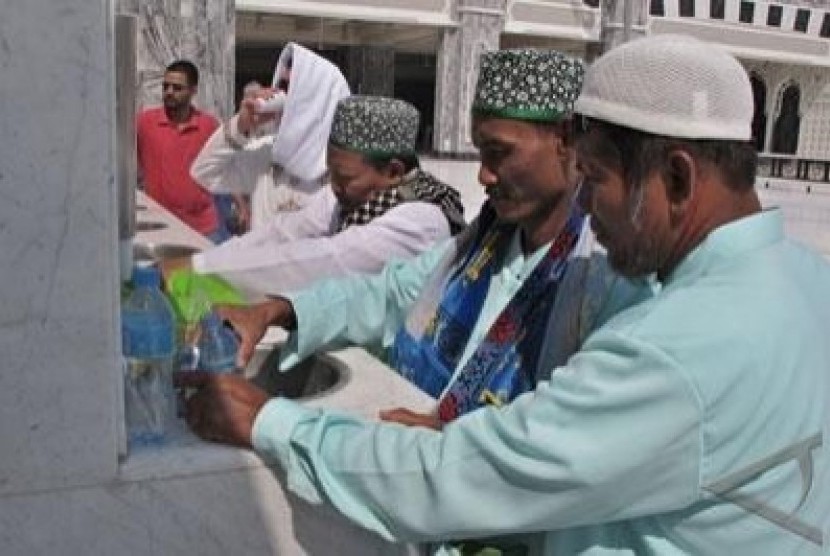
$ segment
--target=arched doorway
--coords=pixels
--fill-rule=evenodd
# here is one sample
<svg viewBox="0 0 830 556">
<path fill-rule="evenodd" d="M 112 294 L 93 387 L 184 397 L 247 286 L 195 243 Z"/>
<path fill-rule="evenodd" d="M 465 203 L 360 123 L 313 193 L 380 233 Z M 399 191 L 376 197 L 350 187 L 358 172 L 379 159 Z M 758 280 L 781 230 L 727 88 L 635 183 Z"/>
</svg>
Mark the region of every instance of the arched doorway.
<svg viewBox="0 0 830 556">
<path fill-rule="evenodd" d="M 795 154 L 797 150 L 800 125 L 800 87 L 794 82 L 790 82 L 782 88 L 778 104 L 778 115 L 773 128 L 772 144 L 771 148 L 772 152 L 787 154 Z"/>
<path fill-rule="evenodd" d="M 754 111 L 752 125 L 752 140 L 758 152 L 762 152 L 765 147 L 767 117 L 765 112 L 766 104 L 766 94 L 767 96 L 766 86 L 762 79 L 756 74 L 752 73 L 750 77 L 754 103 Z"/>
</svg>

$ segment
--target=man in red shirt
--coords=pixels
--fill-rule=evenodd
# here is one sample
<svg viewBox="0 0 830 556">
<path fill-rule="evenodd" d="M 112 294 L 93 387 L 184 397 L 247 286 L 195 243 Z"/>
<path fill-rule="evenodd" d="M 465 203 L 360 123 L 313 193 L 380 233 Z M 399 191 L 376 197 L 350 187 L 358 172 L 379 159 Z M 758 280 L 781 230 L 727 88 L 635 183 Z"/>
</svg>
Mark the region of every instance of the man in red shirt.
<svg viewBox="0 0 830 556">
<path fill-rule="evenodd" d="M 186 60 L 179 60 L 167 66 L 163 79 L 163 105 L 140 112 L 137 123 L 138 164 L 147 194 L 193 229 L 216 241 L 221 241 L 226 233 L 224 226 L 220 225 L 218 214 L 212 195 L 193 180 L 190 174 L 190 167 L 204 144 L 218 126 L 216 118 L 195 108 L 190 102 L 197 91 L 198 71 L 194 64 Z"/>
</svg>

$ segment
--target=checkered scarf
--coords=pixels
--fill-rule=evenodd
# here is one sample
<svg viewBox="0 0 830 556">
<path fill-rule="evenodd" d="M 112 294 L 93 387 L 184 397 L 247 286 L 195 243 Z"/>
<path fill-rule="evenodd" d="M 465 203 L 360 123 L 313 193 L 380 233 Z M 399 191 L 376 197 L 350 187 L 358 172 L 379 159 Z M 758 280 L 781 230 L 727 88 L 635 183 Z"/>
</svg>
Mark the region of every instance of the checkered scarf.
<svg viewBox="0 0 830 556">
<path fill-rule="evenodd" d="M 417 201 L 433 203 L 439 207 L 449 223 L 451 233 L 454 235 L 463 229 L 466 225 L 463 215 L 463 208 L 458 191 L 423 170 L 416 168 L 409 172 L 397 186 L 375 193 L 365 203 L 353 210 L 340 212 L 340 223 L 337 231 L 340 232 L 353 225 L 364 225 L 404 202 Z"/>
</svg>

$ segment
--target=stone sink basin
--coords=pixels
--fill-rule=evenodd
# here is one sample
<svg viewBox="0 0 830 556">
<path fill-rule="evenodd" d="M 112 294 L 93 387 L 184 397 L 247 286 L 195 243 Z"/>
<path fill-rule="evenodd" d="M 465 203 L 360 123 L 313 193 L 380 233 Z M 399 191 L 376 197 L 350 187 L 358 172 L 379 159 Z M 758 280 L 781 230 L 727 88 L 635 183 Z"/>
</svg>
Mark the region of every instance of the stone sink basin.
<svg viewBox="0 0 830 556">
<path fill-rule="evenodd" d="M 334 392 L 345 386 L 349 382 L 350 372 L 346 365 L 326 354 L 315 354 L 286 372 L 278 369 L 279 347 L 258 347 L 244 372 L 244 376 L 273 396 L 279 396 L 291 399 L 304 400 L 315 399 Z"/>
<path fill-rule="evenodd" d="M 136 231 L 140 232 L 147 231 L 155 231 L 164 229 L 169 226 L 163 222 L 143 220 L 136 222 Z"/>
<path fill-rule="evenodd" d="M 200 249 L 185 245 L 166 243 L 133 243 L 133 258 L 135 262 L 143 261 L 158 262 L 164 259 L 175 257 L 183 257 L 192 255 L 200 251 Z"/>
</svg>

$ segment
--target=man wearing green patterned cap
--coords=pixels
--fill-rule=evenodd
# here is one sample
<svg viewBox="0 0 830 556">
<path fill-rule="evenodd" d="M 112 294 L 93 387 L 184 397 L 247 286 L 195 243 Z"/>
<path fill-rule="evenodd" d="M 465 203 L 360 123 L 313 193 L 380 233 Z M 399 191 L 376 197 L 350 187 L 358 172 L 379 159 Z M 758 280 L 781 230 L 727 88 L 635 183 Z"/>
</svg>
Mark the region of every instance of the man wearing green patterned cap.
<svg viewBox="0 0 830 556">
<path fill-rule="evenodd" d="M 576 201 L 579 179 L 574 167 L 570 116 L 584 73 L 580 62 L 556 51 L 508 50 L 483 54 L 472 114 L 473 140 L 481 155 L 479 178 L 489 197 L 476 221 L 461 236 L 406 263 L 388 265 L 379 276 L 331 281 L 246 309 L 223 308 L 221 312 L 241 336 L 240 364 L 244 364 L 268 325 L 280 325 L 293 331 L 281 355 L 283 367 L 295 364 L 317 349 L 349 342 L 384 349 L 392 368 L 437 399 L 434 411 L 422 415 L 401 407 L 380 416 L 391 423 L 378 424 L 332 412 L 310 410 L 284 399 L 273 399 L 236 377 L 188 376 L 182 383 L 200 389 L 188 404 L 188 422 L 197 434 L 210 439 L 252 447 L 287 470 L 289 486 L 308 500 L 327 500 L 358 523 L 390 538 L 447 540 L 463 532 L 463 537 L 484 537 L 494 530 L 501 512 L 511 512 L 508 500 L 493 500 L 494 507 L 466 506 L 462 500 L 449 498 L 431 482 L 452 477 L 459 488 L 477 489 L 474 476 L 464 476 L 466 457 L 505 458 L 532 459 L 534 445 L 522 445 L 521 431 L 510 428 L 479 430 L 473 435 L 453 433 L 507 406 L 549 378 L 552 371 L 578 349 L 588 334 L 617 312 L 651 293 L 646 287 L 615 276 L 594 244 L 585 216 Z M 504 433 L 504 443 L 516 439 L 515 452 L 488 452 L 487 435 L 495 445 Z"/>
<path fill-rule="evenodd" d="M 327 162 L 331 185 L 311 195 L 302 210 L 279 212 L 264 225 L 244 235 L 185 259 L 165 261 L 163 265 L 168 273 L 176 268 L 190 268 L 200 274 L 216 273 L 228 280 L 252 299 L 305 287 L 322 278 L 376 272 L 392 259 L 409 258 L 448 238 L 465 226 L 459 193 L 421 169 L 415 150 L 420 115 L 412 105 L 402 100 L 373 96 L 351 96 L 340 100 L 335 109 L 328 145 Z M 228 149 L 230 158 L 225 164 L 232 167 L 250 163 L 246 151 Z"/>
<path fill-rule="evenodd" d="M 455 233 L 465 226 L 459 194 L 453 189 L 448 187 L 420 168 L 415 151 L 420 113 L 411 104 L 398 99 L 374 96 L 354 96 L 342 100 L 337 107 L 331 129 L 327 159 L 332 189 L 339 203 L 338 230 L 343 230 L 355 224 L 364 224 L 408 201 L 419 201 L 431 203 L 440 209 L 451 233 Z M 416 218 L 416 215 L 402 215 L 401 220 Z"/>
</svg>

